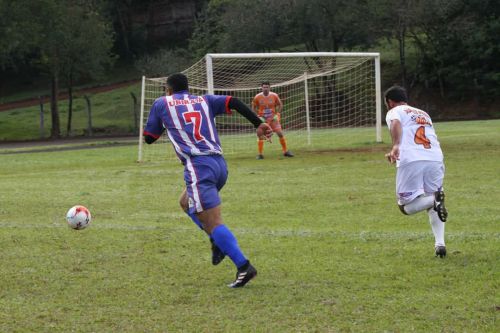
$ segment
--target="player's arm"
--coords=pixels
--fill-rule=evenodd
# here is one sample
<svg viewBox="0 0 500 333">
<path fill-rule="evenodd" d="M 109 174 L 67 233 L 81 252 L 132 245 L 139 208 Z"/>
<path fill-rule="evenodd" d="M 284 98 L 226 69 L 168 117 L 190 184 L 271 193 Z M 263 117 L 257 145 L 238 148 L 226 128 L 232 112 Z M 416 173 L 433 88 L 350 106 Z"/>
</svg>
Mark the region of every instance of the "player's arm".
<svg viewBox="0 0 500 333">
<path fill-rule="evenodd" d="M 253 99 L 252 104 L 252 109 L 255 114 L 258 114 L 258 109 L 257 96 Z"/>
<path fill-rule="evenodd" d="M 399 158 L 399 153 L 400 153 L 399 149 L 401 141 L 402 133 L 402 127 L 401 122 L 397 119 L 393 119 L 392 121 L 391 119 L 390 131 L 392 142 L 392 147 L 391 151 L 387 154 L 386 153 L 386 158 L 390 161 L 388 162 L 395 163 Z"/>
<path fill-rule="evenodd" d="M 277 94 L 276 95 L 276 113 L 280 114 L 283 108 L 283 104 L 281 100 Z"/>
<path fill-rule="evenodd" d="M 261 119 L 240 100 L 238 98 L 232 97 L 229 102 L 228 107 L 235 110 L 248 120 L 253 124 L 255 128 L 257 128 L 263 123 Z"/>
<path fill-rule="evenodd" d="M 228 104 L 228 107 L 235 110 L 252 123 L 257 130 L 257 133 L 259 137 L 265 136 L 269 140 L 272 135 L 272 130 L 270 126 L 262 121 L 247 105 L 237 98 L 233 97 L 232 96 Z"/>
<path fill-rule="evenodd" d="M 160 113 L 156 110 L 161 109 L 160 102 L 156 101 L 151 108 L 146 125 L 143 132 L 144 139 L 147 144 L 151 144 L 157 140 L 161 135 L 165 129 L 164 129 L 161 118 L 158 114 Z"/>
<path fill-rule="evenodd" d="M 155 142 L 158 138 L 158 137 L 153 136 L 149 134 L 144 133 L 144 137 L 145 141 L 147 144 L 151 144 Z"/>
</svg>

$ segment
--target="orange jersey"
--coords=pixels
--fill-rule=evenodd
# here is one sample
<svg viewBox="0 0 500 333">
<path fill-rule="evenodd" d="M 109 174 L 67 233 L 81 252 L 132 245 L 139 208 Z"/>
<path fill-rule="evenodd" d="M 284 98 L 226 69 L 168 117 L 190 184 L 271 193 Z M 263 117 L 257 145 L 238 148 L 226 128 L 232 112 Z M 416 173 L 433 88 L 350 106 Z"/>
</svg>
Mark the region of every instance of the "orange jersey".
<svg viewBox="0 0 500 333">
<path fill-rule="evenodd" d="M 276 107 L 281 105 L 281 101 L 278 95 L 273 92 L 269 92 L 268 96 L 266 96 L 262 93 L 257 94 L 254 98 L 252 103 L 254 110 L 257 108 L 259 117 L 268 117 L 276 115 Z"/>
</svg>

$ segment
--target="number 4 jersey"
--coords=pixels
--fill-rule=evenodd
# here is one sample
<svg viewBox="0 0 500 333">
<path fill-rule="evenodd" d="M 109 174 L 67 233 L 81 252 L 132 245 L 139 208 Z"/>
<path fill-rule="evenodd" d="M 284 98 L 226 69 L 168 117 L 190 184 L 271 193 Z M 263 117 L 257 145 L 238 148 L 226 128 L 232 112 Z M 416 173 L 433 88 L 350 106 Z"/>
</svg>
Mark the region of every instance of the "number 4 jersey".
<svg viewBox="0 0 500 333">
<path fill-rule="evenodd" d="M 402 126 L 402 135 L 400 147 L 400 157 L 396 164 L 399 166 L 415 161 L 427 160 L 430 161 L 443 161 L 443 155 L 430 116 L 425 112 L 416 108 L 406 105 L 400 105 L 388 111 L 386 118 L 386 122 L 390 130 L 392 120 L 399 120 Z"/>
</svg>

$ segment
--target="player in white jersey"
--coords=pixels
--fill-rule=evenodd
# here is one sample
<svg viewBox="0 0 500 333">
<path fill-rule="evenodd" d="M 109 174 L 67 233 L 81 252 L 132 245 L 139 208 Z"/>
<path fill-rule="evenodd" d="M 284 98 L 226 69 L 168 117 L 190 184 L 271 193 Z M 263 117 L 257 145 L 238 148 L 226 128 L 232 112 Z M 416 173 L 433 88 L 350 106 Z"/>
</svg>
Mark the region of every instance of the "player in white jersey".
<svg viewBox="0 0 500 333">
<path fill-rule="evenodd" d="M 424 210 L 428 213 L 431 226 L 435 239 L 435 254 L 442 258 L 446 256 L 446 250 L 444 238 L 445 223 L 448 214 L 444 204 L 444 194 L 443 187 L 444 170 L 443 155 L 430 117 L 425 111 L 409 106 L 406 92 L 404 88 L 397 86 L 393 86 L 386 91 L 384 97 L 388 112 L 386 116 L 386 121 L 389 128 L 392 140 L 392 150 L 385 155 L 389 162 L 396 163 L 397 170 L 396 179 L 396 192 L 399 206 L 402 213 L 406 215 L 410 215 Z"/>
</svg>

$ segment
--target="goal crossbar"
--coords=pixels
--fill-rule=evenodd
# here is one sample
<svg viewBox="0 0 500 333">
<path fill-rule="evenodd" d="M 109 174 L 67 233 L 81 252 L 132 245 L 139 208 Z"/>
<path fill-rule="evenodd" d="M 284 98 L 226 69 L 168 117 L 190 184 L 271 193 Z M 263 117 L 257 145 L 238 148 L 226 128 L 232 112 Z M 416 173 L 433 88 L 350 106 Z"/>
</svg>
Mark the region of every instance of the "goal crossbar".
<svg viewBox="0 0 500 333">
<path fill-rule="evenodd" d="M 380 56 L 380 54 L 374 52 L 370 53 L 356 52 L 351 53 L 347 52 L 280 52 L 278 53 L 208 53 L 205 57 L 218 58 L 286 58 L 284 57 L 292 58 L 315 57 L 371 57 L 375 58 Z"/>
</svg>

